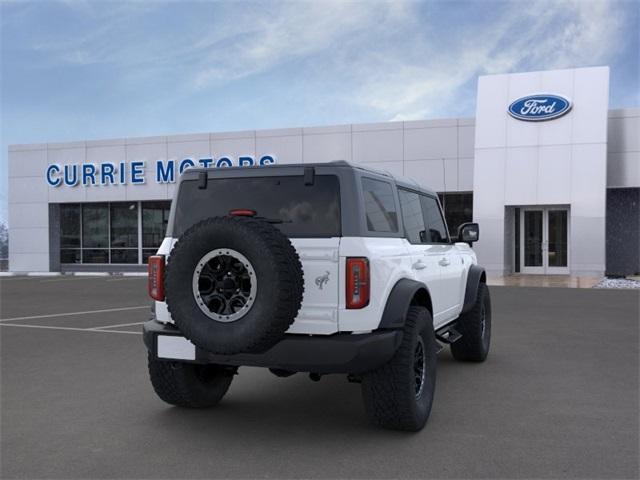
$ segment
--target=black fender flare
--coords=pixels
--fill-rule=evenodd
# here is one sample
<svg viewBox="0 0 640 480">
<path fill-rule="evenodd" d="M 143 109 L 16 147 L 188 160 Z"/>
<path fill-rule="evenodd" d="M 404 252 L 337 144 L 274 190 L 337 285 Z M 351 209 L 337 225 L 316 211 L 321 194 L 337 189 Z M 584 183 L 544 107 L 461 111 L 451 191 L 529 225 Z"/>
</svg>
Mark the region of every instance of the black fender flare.
<svg viewBox="0 0 640 480">
<path fill-rule="evenodd" d="M 484 268 L 477 265 L 471 265 L 468 273 L 465 292 L 463 308 L 461 313 L 466 313 L 472 309 L 476 301 L 479 283 L 486 282 L 486 274 Z"/>
<path fill-rule="evenodd" d="M 430 294 L 427 286 L 423 283 L 413 280 L 404 278 L 398 281 L 392 289 L 388 297 L 379 326 L 380 329 L 392 329 L 403 328 L 408 310 L 414 298 L 417 294 L 428 309 L 432 312 Z"/>
</svg>

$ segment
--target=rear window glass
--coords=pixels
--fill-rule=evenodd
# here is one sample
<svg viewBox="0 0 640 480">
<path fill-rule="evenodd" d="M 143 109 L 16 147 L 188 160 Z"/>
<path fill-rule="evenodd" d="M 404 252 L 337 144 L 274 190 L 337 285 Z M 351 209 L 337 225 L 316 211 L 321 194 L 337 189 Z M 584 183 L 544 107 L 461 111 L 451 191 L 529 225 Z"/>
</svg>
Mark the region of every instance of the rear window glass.
<svg viewBox="0 0 640 480">
<path fill-rule="evenodd" d="M 367 227 L 369 231 L 378 232 L 398 232 L 398 227 L 397 216 L 393 191 L 391 184 L 386 182 L 367 178 L 363 178 L 362 181 Z"/>
<path fill-rule="evenodd" d="M 182 181 L 176 207 L 173 233 L 174 237 L 180 236 L 187 229 L 194 224 L 209 217 L 228 215 L 232 209 L 249 209 L 257 212 L 257 216 L 283 222 L 273 224 L 289 237 L 327 237 L 340 236 L 340 206 L 339 179 L 334 175 L 315 175 L 314 185 L 305 185 L 303 176 L 283 176 L 213 179 L 209 179 L 207 189 L 199 189 L 197 180 Z"/>
</svg>

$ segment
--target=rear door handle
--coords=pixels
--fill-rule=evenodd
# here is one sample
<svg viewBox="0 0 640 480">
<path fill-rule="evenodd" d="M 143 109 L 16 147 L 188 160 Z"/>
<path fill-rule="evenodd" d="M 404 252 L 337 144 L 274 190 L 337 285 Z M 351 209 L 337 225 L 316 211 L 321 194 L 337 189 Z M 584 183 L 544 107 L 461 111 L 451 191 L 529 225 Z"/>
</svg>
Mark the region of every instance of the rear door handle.
<svg viewBox="0 0 640 480">
<path fill-rule="evenodd" d="M 417 260 L 412 266 L 413 269 L 417 270 L 421 270 L 427 268 L 427 264 L 426 264 L 420 260 Z"/>
<path fill-rule="evenodd" d="M 445 257 L 444 257 L 438 262 L 440 266 L 446 266 L 450 265 L 450 264 L 449 260 Z"/>
</svg>

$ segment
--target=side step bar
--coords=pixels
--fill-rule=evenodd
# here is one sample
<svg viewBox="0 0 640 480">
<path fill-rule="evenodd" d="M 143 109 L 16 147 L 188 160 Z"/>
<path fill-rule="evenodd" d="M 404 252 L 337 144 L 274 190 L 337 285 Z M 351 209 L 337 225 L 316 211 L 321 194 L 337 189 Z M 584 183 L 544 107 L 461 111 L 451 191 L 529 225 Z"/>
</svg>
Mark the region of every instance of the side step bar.
<svg viewBox="0 0 640 480">
<path fill-rule="evenodd" d="M 436 338 L 438 341 L 447 344 L 451 344 L 460 339 L 462 336 L 455 328 L 455 322 L 435 332 Z M 438 344 L 439 346 L 438 353 L 444 349 L 444 345 Z"/>
</svg>

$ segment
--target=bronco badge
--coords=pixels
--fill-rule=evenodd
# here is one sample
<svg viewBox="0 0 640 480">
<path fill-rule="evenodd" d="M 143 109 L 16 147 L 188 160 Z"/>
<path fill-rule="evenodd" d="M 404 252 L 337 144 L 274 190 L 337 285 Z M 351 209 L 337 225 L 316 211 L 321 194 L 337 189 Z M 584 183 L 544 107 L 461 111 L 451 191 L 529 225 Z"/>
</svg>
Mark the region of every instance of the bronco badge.
<svg viewBox="0 0 640 480">
<path fill-rule="evenodd" d="M 326 270 L 325 274 L 317 277 L 316 276 L 315 283 L 321 291 L 322 290 L 324 285 L 328 283 L 329 279 L 330 272 Z"/>
</svg>

